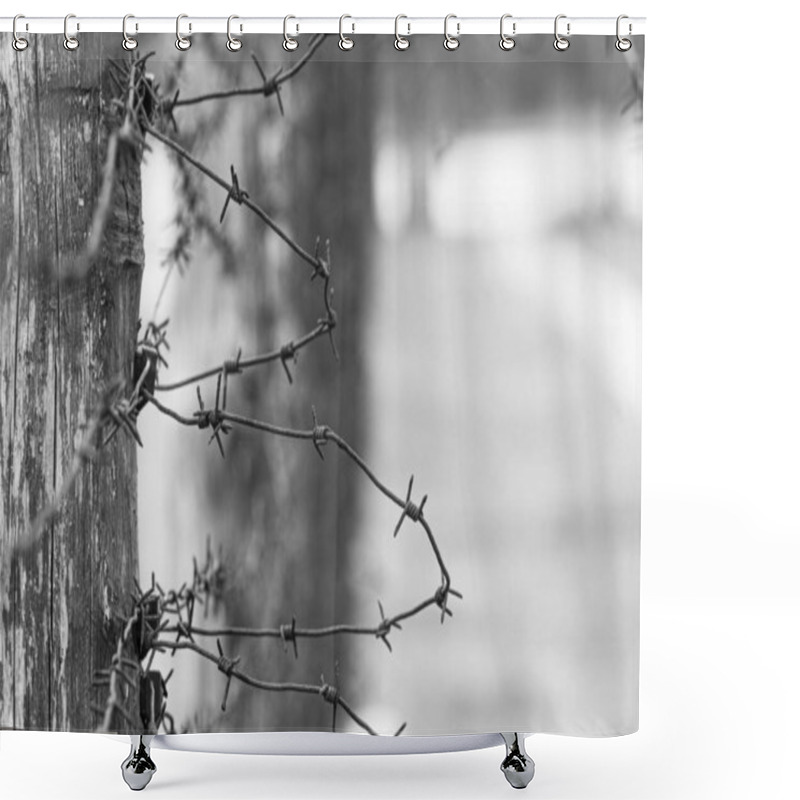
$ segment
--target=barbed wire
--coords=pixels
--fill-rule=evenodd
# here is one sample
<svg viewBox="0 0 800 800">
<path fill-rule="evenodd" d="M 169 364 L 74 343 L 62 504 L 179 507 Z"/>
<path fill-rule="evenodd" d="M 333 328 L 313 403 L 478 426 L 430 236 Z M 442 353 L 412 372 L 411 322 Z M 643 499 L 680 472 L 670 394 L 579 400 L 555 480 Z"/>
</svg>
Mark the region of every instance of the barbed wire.
<svg viewBox="0 0 800 800">
<path fill-rule="evenodd" d="M 255 55 L 251 55 L 262 81 L 260 86 L 245 88 L 238 88 L 209 93 L 199 96 L 182 99 L 177 94 L 171 102 L 170 109 L 192 105 L 208 101 L 226 99 L 237 96 L 244 96 L 261 95 L 267 98 L 275 94 L 282 116 L 284 112 L 280 91 L 281 85 L 296 75 L 311 58 L 327 37 L 327 34 L 315 34 L 303 56 L 293 63 L 292 67 L 285 71 L 281 66 L 272 77 L 268 78 Z"/>
<path fill-rule="evenodd" d="M 431 527 L 424 515 L 423 509 L 428 497 L 426 495 L 418 505 L 412 501 L 413 475 L 410 480 L 404 500 L 379 479 L 367 463 L 344 438 L 329 426 L 319 424 L 312 406 L 313 427 L 309 429 L 292 429 L 227 411 L 224 404 L 226 395 L 221 392 L 222 378 L 220 374 L 217 383 L 216 401 L 213 408 L 206 409 L 198 386 L 197 393 L 200 408 L 190 417 L 180 414 L 159 401 L 152 392 L 143 391 L 144 396 L 161 412 L 183 425 L 202 429 L 211 428 L 212 434 L 209 442 L 216 440 L 221 449 L 221 436 L 228 432 L 230 423 L 269 433 L 281 437 L 310 441 L 320 457 L 324 460 L 322 447 L 331 441 L 354 462 L 380 492 L 401 509 L 401 514 L 394 531 L 396 537 L 405 518 L 421 525 L 427 536 L 441 572 L 442 583 L 430 599 L 441 609 L 441 621 L 452 614 L 446 603 L 450 593 L 460 598 L 462 595 L 450 586 L 450 577 Z"/>
<path fill-rule="evenodd" d="M 388 636 L 392 628 L 402 630 L 400 622 L 415 615 L 436 602 L 435 597 L 429 597 L 409 610 L 386 618 L 382 603 L 378 601 L 380 620 L 377 626 L 362 626 L 350 624 L 336 624 L 319 628 L 297 628 L 295 616 L 290 623 L 282 624 L 276 628 L 256 628 L 232 626 L 213 628 L 204 628 L 197 626 L 168 626 L 163 630 L 167 633 L 189 633 L 195 636 L 203 636 L 212 637 L 225 636 L 251 638 L 279 638 L 284 644 L 284 650 L 288 652 L 288 643 L 292 644 L 295 657 L 298 658 L 297 638 L 318 638 L 340 634 L 372 635 L 382 640 L 389 650 L 393 651 Z"/>
<path fill-rule="evenodd" d="M 158 706 L 148 714 L 149 733 L 156 733 L 162 725 L 168 733 L 174 733 L 174 721 L 166 709 L 167 685 L 172 675 L 172 670 L 165 679 L 151 667 L 157 650 L 153 648 L 154 639 L 169 626 L 170 621 L 165 614 L 176 614 L 182 620 L 182 613 L 188 609 L 189 620 L 193 619 L 195 604 L 208 606 L 219 601 L 225 581 L 225 571 L 220 559 L 213 556 L 209 538 L 207 542 L 206 561 L 202 569 L 198 565 L 197 558 L 193 558 L 193 574 L 191 587 L 184 582 L 179 591 L 165 592 L 151 572 L 151 587 L 144 593 L 138 581 L 134 579 L 135 591 L 131 593 L 132 611 L 122 625 L 109 668 L 95 672 L 94 686 L 110 686 L 105 705 L 92 708 L 103 717 L 98 729 L 101 733 L 116 731 L 115 714 L 119 715 L 132 732 L 141 732 L 145 720 L 134 721 L 125 707 L 131 700 L 132 692 L 151 693 L 154 686 Z M 136 655 L 136 659 L 123 655 L 127 651 Z M 141 709 L 146 703 L 140 702 Z"/>
<path fill-rule="evenodd" d="M 99 727 L 100 732 L 111 732 L 115 731 L 114 715 L 119 714 L 132 730 L 139 730 L 141 722 L 132 718 L 125 706 L 130 700 L 130 695 L 139 691 L 139 684 L 142 670 L 140 661 L 127 658 L 123 654 L 132 635 L 133 629 L 141 617 L 139 604 L 128 618 L 121 633 L 117 639 L 116 648 L 108 669 L 95 671 L 94 686 L 109 685 L 108 697 L 104 706 L 92 705 L 93 710 L 102 715 L 102 722 Z M 135 674 L 132 678 L 125 670 L 130 670 Z"/>
<path fill-rule="evenodd" d="M 229 182 L 186 150 L 179 144 L 145 120 L 142 124 L 143 131 L 150 135 L 175 152 L 184 160 L 200 171 L 221 187 L 225 189 L 227 193 L 223 208 L 222 218 L 230 200 L 246 207 L 258 217 L 298 256 L 313 269 L 312 277 L 329 278 L 328 264 L 319 256 L 318 245 L 313 255 L 298 243 L 259 205 L 250 198 L 249 194 L 241 189 L 234 166 L 231 165 L 232 180 Z"/>
<path fill-rule="evenodd" d="M 330 247 L 327 241 L 327 261 L 319 255 L 319 238 L 313 256 L 297 244 L 257 204 L 246 202 L 248 194 L 240 189 L 235 171 L 231 165 L 232 184 L 227 184 L 197 162 L 176 143 L 156 131 L 150 120 L 165 120 L 177 128 L 172 113 L 173 108 L 215 98 L 207 96 L 179 101 L 177 93 L 171 101 L 160 97 L 158 86 L 146 72 L 147 61 L 156 53 L 151 52 L 131 62 L 128 69 L 113 59 L 109 63 L 109 75 L 119 94 L 110 104 L 109 120 L 116 125 L 109 134 L 98 201 L 94 209 L 90 231 L 86 246 L 60 273 L 61 279 L 79 279 L 85 276 L 99 253 L 110 213 L 121 144 L 149 149 L 143 134 L 150 133 L 172 148 L 179 156 L 221 182 L 228 190 L 220 221 L 222 221 L 230 201 L 247 205 L 313 268 L 312 278 L 323 276 L 323 294 L 326 317 L 309 333 L 283 346 L 277 353 L 245 360 L 232 371 L 243 371 L 247 367 L 280 359 L 288 376 L 292 380 L 287 361 L 294 358 L 299 349 L 325 333 L 329 335 L 333 351 L 338 357 L 332 332 L 336 324 L 336 315 L 331 305 L 330 268 Z M 124 381 L 117 379 L 104 390 L 100 407 L 90 420 L 83 440 L 76 448 L 72 466 L 51 499 L 34 519 L 29 529 L 15 544 L 12 555 L 29 550 L 40 538 L 45 528 L 53 519 L 86 463 L 96 457 L 98 447 L 105 446 L 121 426 L 142 446 L 134 421 L 141 406 L 140 383 L 156 373 L 147 359 L 144 371 L 138 371 L 140 382 L 129 399 L 110 396 L 119 393 Z M 326 35 L 316 35 L 307 52 L 287 72 L 280 69 L 268 80 L 255 55 L 253 60 L 262 78 L 261 92 L 266 96 L 277 94 L 280 101 L 280 86 L 299 72 L 322 43 Z M 110 419 L 114 423 L 111 431 L 102 443 L 95 440 Z M 234 90 L 233 94 L 253 94 L 258 92 L 248 90 Z M 148 332 L 164 327 L 149 323 Z M 164 360 L 159 347 L 155 351 L 159 359 Z M 137 346 L 137 357 L 141 352 L 141 341 Z M 160 344 L 168 346 L 162 335 Z M 188 380 L 180 385 L 196 381 Z"/>
<path fill-rule="evenodd" d="M 174 382 L 159 381 L 159 366 L 169 367 L 162 351 L 169 349 L 166 334 L 168 320 L 150 322 L 137 346 L 132 391 L 107 442 L 121 426 L 141 444 L 135 422 L 139 412 L 148 403 L 168 417 L 185 426 L 209 431 L 224 458 L 223 438 L 235 425 L 281 437 L 310 442 L 323 461 L 327 443 L 332 443 L 363 472 L 376 489 L 401 510 L 392 535 L 396 537 L 407 519 L 424 530 L 440 571 L 440 584 L 432 594 L 408 609 L 387 618 L 381 600 L 377 600 L 380 619 L 376 625 L 336 624 L 318 628 L 298 627 L 296 618 L 277 627 L 247 628 L 233 626 L 209 627 L 194 624 L 196 604 L 203 604 L 207 615 L 209 603 L 219 601 L 224 589 L 224 569 L 220 558 L 213 558 L 209 541 L 205 564 L 201 569 L 194 558 L 192 583 L 165 592 L 152 574 L 150 590 L 133 595 L 134 610 L 122 629 L 110 667 L 98 677 L 109 684 L 109 695 L 103 711 L 102 729 L 112 730 L 116 713 L 128 724 L 132 722 L 123 705 L 137 676 L 141 687 L 156 685 L 167 694 L 159 674 L 150 669 L 155 654 L 188 650 L 215 664 L 226 678 L 221 707 L 225 712 L 232 680 L 263 691 L 315 694 L 333 706 L 333 730 L 339 706 L 361 728 L 374 736 L 376 732 L 323 676 L 318 683 L 268 681 L 242 670 L 240 657 L 226 654 L 220 637 L 260 637 L 277 639 L 298 658 L 297 639 L 344 635 L 369 635 L 381 640 L 391 652 L 390 632 L 403 629 L 400 623 L 435 605 L 440 611 L 440 623 L 453 614 L 448 604 L 450 596 L 463 597 L 453 586 L 434 533 L 424 513 L 427 494 L 418 502 L 413 501 L 413 474 L 404 495 L 398 494 L 379 478 L 362 456 L 334 429 L 318 421 L 315 408 L 311 408 L 312 426 L 307 429 L 291 428 L 237 414 L 227 409 L 228 378 L 248 369 L 280 361 L 291 383 L 290 361 L 296 361 L 298 352 L 328 334 L 334 356 L 339 359 L 332 333 L 338 321 L 332 303 L 330 239 L 323 244 L 318 236 L 312 253 L 301 245 L 242 188 L 234 165 L 230 165 L 230 181 L 222 177 L 159 128 L 170 124 L 177 130 L 173 112 L 176 108 L 238 95 L 276 94 L 283 114 L 280 86 L 301 69 L 325 38 L 316 36 L 308 53 L 290 69 L 267 78 L 258 60 L 253 58 L 263 83 L 256 89 L 237 89 L 180 100 L 178 91 L 170 100 L 161 97 L 157 86 L 136 61 L 131 70 L 134 95 L 144 99 L 131 105 L 134 134 L 147 147 L 144 136 L 149 135 L 167 147 L 182 163 L 190 165 L 226 191 L 218 224 L 223 224 L 231 203 L 245 207 L 287 245 L 312 270 L 311 281 L 320 278 L 325 315 L 307 332 L 266 353 L 243 358 L 241 348 L 235 358 Z M 162 403 L 155 394 L 195 384 L 199 409 L 187 416 Z M 217 376 L 214 406 L 205 407 L 199 382 Z M 170 719 L 163 699 L 151 714 L 156 729 Z M 139 664 L 123 655 L 125 645 L 135 638 Z M 199 644 L 194 637 L 216 637 L 216 653 Z M 141 662 L 149 655 L 147 668 Z"/>
<path fill-rule="evenodd" d="M 226 360 L 221 364 L 185 378 L 169 383 L 157 383 L 155 387 L 156 391 L 172 391 L 218 375 L 230 375 L 240 373 L 251 367 L 263 365 L 280 360 L 290 384 L 294 381 L 288 365 L 290 361 L 296 364 L 299 351 L 334 328 L 336 324 L 335 316 L 319 320 L 314 328 L 303 335 L 286 343 L 279 348 L 260 355 L 242 358 L 240 349 L 234 360 Z"/>
<path fill-rule="evenodd" d="M 327 683 L 322 675 L 320 685 L 292 682 L 274 682 L 258 679 L 238 668 L 240 657 L 230 658 L 225 655 L 221 642 L 217 639 L 218 655 L 191 641 L 169 641 L 157 639 L 152 646 L 158 651 L 190 650 L 216 664 L 219 670 L 227 676 L 222 703 L 222 710 L 225 710 L 231 683 L 234 678 L 244 684 L 260 690 L 275 692 L 293 692 L 317 695 L 334 706 L 334 711 L 339 706 L 360 727 L 371 735 L 379 735 L 376 730 L 363 719 L 342 696 L 337 687 Z M 406 726 L 404 722 L 395 735 L 399 735 Z M 335 730 L 335 716 L 332 726 Z"/>
<path fill-rule="evenodd" d="M 125 623 L 117 640 L 116 649 L 109 668 L 95 673 L 94 686 L 109 686 L 107 700 L 103 706 L 93 705 L 93 709 L 103 717 L 97 731 L 113 732 L 119 729 L 116 720 L 120 718 L 133 731 L 139 731 L 143 725 L 132 718 L 126 707 L 137 688 L 142 692 L 149 686 L 157 686 L 158 708 L 149 720 L 149 732 L 154 733 L 163 727 L 166 732 L 174 733 L 174 720 L 167 710 L 166 686 L 172 675 L 172 670 L 165 679 L 152 666 L 156 653 L 173 654 L 179 650 L 189 650 L 212 662 L 227 678 L 222 696 L 221 711 L 226 711 L 232 681 L 236 680 L 255 689 L 272 692 L 291 692 L 317 695 L 333 706 L 332 730 L 336 731 L 336 712 L 340 707 L 354 723 L 371 735 L 379 735 L 341 694 L 337 687 L 329 683 L 321 676 L 319 684 L 291 681 L 268 681 L 254 676 L 240 668 L 241 656 L 227 656 L 219 637 L 216 641 L 217 654 L 198 644 L 193 638 L 200 630 L 192 624 L 197 605 L 203 605 L 207 611 L 211 601 L 221 597 L 225 583 L 225 568 L 221 559 L 214 556 L 208 539 L 205 565 L 201 569 L 194 557 L 192 584 L 185 583 L 177 590 L 165 591 L 151 573 L 151 587 L 144 593 L 136 582 L 136 592 L 132 594 L 133 610 Z M 139 660 L 124 656 L 127 650 L 137 654 Z M 405 721 L 393 735 L 400 735 L 406 727 Z M 178 624 L 170 624 L 170 616 L 177 616 Z M 162 637 L 172 633 L 176 634 L 174 641 Z"/>
<path fill-rule="evenodd" d="M 220 218 L 222 224 L 230 202 L 245 206 L 269 228 L 304 262 L 312 268 L 311 280 L 322 278 L 321 288 L 325 317 L 319 320 L 315 329 L 301 338 L 302 344 L 291 342 L 284 346 L 281 353 L 253 358 L 244 367 L 280 359 L 290 379 L 287 360 L 293 358 L 299 346 L 303 346 L 324 334 L 328 335 L 333 354 L 338 359 L 338 353 L 333 335 L 337 322 L 336 313 L 332 306 L 331 265 L 330 239 L 326 239 L 323 254 L 320 237 L 316 237 L 313 254 L 291 237 L 275 219 L 258 204 L 242 189 L 234 165 L 230 166 L 231 180 L 227 181 L 192 155 L 179 144 L 147 122 L 141 124 L 144 130 L 170 149 L 184 161 L 197 169 L 227 191 Z M 222 371 L 222 366 L 167 386 L 159 386 L 158 389 L 178 388 L 198 381 Z"/>
</svg>

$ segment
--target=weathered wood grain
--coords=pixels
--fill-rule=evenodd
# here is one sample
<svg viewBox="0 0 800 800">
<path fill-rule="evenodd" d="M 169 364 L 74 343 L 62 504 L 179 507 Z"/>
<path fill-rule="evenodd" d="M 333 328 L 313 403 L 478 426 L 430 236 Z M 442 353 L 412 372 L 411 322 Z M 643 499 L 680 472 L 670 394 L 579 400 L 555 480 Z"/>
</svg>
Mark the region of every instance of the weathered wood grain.
<svg viewBox="0 0 800 800">
<path fill-rule="evenodd" d="M 84 279 L 63 280 L 65 268 L 86 244 L 102 179 L 103 164 L 110 128 L 108 109 L 115 90 L 110 79 L 108 58 L 131 58 L 117 49 L 111 54 L 108 37 L 85 36 L 78 51 L 66 53 L 59 37 L 35 36 L 23 54 L 8 47 L 0 57 L 0 432 L 0 701 L 0 728 L 72 730 L 94 730 L 100 718 L 89 706 L 106 701 L 102 690 L 91 687 L 94 671 L 109 666 L 118 627 L 113 615 L 127 612 L 138 561 L 136 533 L 136 453 L 131 438 L 119 434 L 82 470 L 58 513 L 34 547 L 12 558 L 12 550 L 70 470 L 82 430 L 107 383 L 119 375 L 129 380 L 135 339 L 143 258 L 139 153 L 121 146 L 111 209 L 100 254 Z"/>
</svg>

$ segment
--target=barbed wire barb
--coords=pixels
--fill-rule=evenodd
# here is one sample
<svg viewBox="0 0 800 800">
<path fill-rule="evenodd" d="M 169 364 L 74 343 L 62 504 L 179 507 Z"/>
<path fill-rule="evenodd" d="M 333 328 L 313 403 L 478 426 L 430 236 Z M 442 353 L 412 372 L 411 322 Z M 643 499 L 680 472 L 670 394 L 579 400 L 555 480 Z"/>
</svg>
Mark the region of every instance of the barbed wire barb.
<svg viewBox="0 0 800 800">
<path fill-rule="evenodd" d="M 279 635 L 283 642 L 284 653 L 288 652 L 288 642 L 292 643 L 295 659 L 298 659 L 298 652 L 296 630 L 296 619 L 293 615 L 291 625 L 281 625 L 279 629 Z"/>
<path fill-rule="evenodd" d="M 414 522 L 418 522 L 423 512 L 424 506 L 428 498 L 427 495 L 423 496 L 422 500 L 418 506 L 413 503 L 411 499 L 413 486 L 414 476 L 412 475 L 409 481 L 405 503 L 402 510 L 401 515 L 395 527 L 393 535 L 396 538 L 404 520 L 408 518 Z"/>
<path fill-rule="evenodd" d="M 285 113 L 279 80 L 280 76 L 283 71 L 283 65 L 281 65 L 272 79 L 268 79 L 255 54 L 250 54 L 262 80 L 263 88 L 263 96 L 268 97 L 270 93 L 274 93 L 277 101 L 281 117 L 285 117 Z"/>
<path fill-rule="evenodd" d="M 227 676 L 221 707 L 222 712 L 226 711 L 227 701 L 232 680 L 234 676 L 235 669 L 242 658 L 238 657 L 232 659 L 225 656 L 221 642 L 218 638 L 217 641 L 217 647 L 219 655 L 217 662 L 217 668 Z"/>
<path fill-rule="evenodd" d="M 267 78 L 257 59 L 253 56 L 256 67 L 262 80 L 262 85 L 255 87 L 237 88 L 204 94 L 179 100 L 176 96 L 170 107 L 170 111 L 175 108 L 198 104 L 204 102 L 243 96 L 260 95 L 267 97 L 276 94 L 282 116 L 283 114 L 282 101 L 280 97 L 280 86 L 298 73 L 309 61 L 326 38 L 327 34 L 316 34 L 312 39 L 307 50 L 291 67 L 284 72 L 282 66 L 272 78 Z"/>
<path fill-rule="evenodd" d="M 231 187 L 226 196 L 219 220 L 221 225 L 223 221 L 230 202 L 232 201 L 241 206 L 244 199 L 248 197 L 248 193 L 242 190 L 239 185 L 238 177 L 233 164 L 230 168 L 231 176 Z"/>
</svg>

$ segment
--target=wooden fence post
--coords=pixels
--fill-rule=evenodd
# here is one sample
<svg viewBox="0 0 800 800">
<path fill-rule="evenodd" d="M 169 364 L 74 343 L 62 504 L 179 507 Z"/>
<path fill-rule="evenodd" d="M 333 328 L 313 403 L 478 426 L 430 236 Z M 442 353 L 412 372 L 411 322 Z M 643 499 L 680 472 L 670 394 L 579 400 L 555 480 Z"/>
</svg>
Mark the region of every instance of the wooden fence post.
<svg viewBox="0 0 800 800">
<path fill-rule="evenodd" d="M 92 687 L 95 670 L 109 667 L 120 626 L 117 616 L 129 613 L 138 563 L 136 516 L 137 479 L 135 443 L 121 431 L 83 467 L 57 513 L 34 546 L 15 556 L 14 549 L 70 471 L 86 423 L 108 383 L 119 376 L 130 383 L 143 263 L 139 148 L 120 145 L 110 211 L 98 256 L 83 278 L 64 279 L 65 268 L 85 246 L 100 193 L 115 90 L 108 59 L 132 59 L 102 36 L 82 37 L 78 51 L 66 52 L 59 37 L 39 35 L 19 54 L 4 45 L 0 63 L 0 566 L 0 728 L 72 730 L 94 730 L 102 719 L 90 706 L 105 703 L 107 688 Z"/>
</svg>

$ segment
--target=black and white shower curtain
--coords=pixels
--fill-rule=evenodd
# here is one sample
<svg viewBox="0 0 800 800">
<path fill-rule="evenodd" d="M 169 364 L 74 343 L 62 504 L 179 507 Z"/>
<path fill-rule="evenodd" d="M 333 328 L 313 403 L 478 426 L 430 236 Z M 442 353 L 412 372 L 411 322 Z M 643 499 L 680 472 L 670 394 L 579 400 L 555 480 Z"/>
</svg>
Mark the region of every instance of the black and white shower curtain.
<svg viewBox="0 0 800 800">
<path fill-rule="evenodd" d="M 86 34 L 72 53 L 56 37 L 34 36 L 26 51 L 0 54 L 0 728 L 140 732 L 329 731 L 433 735 L 515 730 L 593 736 L 627 734 L 638 727 L 640 462 L 641 193 L 643 37 L 620 53 L 612 36 L 582 36 L 561 52 L 547 36 L 529 36 L 505 53 L 494 36 L 471 36 L 449 53 L 437 37 L 418 37 L 402 52 L 385 36 L 360 35 L 347 53 L 329 36 L 302 36 L 295 52 L 284 51 L 279 37 L 247 37 L 240 52 L 228 52 L 218 37 L 198 35 L 183 53 L 168 34 L 142 36 L 136 51 L 124 52 L 118 34 Z"/>
</svg>

